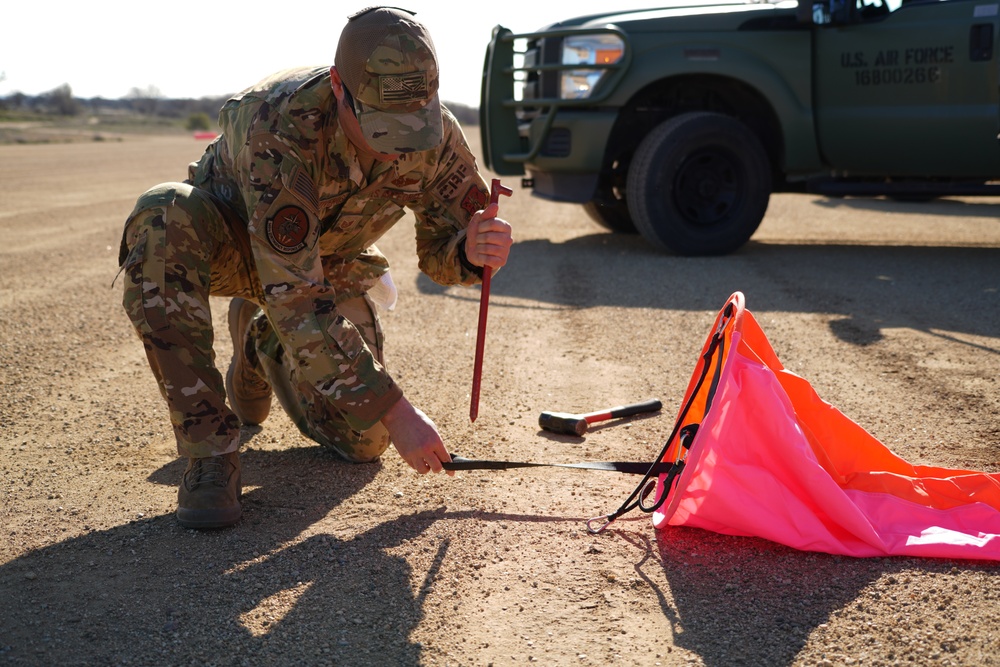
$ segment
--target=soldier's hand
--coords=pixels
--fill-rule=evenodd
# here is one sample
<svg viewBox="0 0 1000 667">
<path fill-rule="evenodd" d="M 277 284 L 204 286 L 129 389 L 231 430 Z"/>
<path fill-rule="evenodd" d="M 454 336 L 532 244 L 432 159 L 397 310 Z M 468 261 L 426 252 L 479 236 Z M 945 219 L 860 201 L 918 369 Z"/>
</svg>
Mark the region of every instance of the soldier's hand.
<svg viewBox="0 0 1000 667">
<path fill-rule="evenodd" d="M 402 458 L 419 474 L 425 474 L 429 472 L 441 472 L 443 468 L 442 463 L 452 461 L 434 424 L 423 412 L 411 405 L 404 396 L 383 416 L 381 421 L 388 431 L 393 444 Z M 447 470 L 447 475 L 454 476 L 454 470 Z"/>
<path fill-rule="evenodd" d="M 465 248 L 466 258 L 475 266 L 489 266 L 495 271 L 506 264 L 513 241 L 511 225 L 501 218 L 496 217 L 500 206 L 494 203 L 473 215 L 467 228 L 467 232 Z"/>
</svg>

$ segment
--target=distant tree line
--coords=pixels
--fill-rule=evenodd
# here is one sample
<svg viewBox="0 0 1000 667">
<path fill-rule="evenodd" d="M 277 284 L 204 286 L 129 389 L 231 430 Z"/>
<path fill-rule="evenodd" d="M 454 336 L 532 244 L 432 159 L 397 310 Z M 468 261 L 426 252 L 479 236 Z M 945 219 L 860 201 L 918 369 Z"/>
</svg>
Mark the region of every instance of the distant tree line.
<svg viewBox="0 0 1000 667">
<path fill-rule="evenodd" d="M 219 111 L 229 96 L 175 99 L 165 98 L 154 85 L 143 88 L 132 88 L 126 97 L 116 99 L 75 97 L 69 84 L 64 84 L 48 92 L 33 96 L 17 92 L 0 98 L 0 112 L 44 114 L 67 117 L 88 114 L 98 115 L 103 113 L 120 114 L 129 113 L 169 119 L 188 120 L 188 124 L 200 125 L 205 117 L 215 121 Z M 478 125 L 478 109 L 460 103 L 444 102 L 462 125 Z M 208 129 L 200 127 L 192 127 L 189 129 Z"/>
<path fill-rule="evenodd" d="M 444 104 L 455 116 L 462 126 L 479 126 L 479 113 L 478 108 L 468 106 L 463 104 L 445 101 Z"/>
<path fill-rule="evenodd" d="M 0 111 L 15 112 L 24 112 L 65 116 L 106 113 L 133 113 L 143 115 L 182 119 L 196 113 L 203 113 L 215 118 L 228 96 L 208 97 L 197 99 L 169 99 L 162 96 L 156 87 L 132 88 L 129 94 L 123 98 L 109 99 L 100 97 L 82 98 L 74 96 L 68 83 L 52 90 L 35 96 L 17 92 L 0 98 Z"/>
</svg>

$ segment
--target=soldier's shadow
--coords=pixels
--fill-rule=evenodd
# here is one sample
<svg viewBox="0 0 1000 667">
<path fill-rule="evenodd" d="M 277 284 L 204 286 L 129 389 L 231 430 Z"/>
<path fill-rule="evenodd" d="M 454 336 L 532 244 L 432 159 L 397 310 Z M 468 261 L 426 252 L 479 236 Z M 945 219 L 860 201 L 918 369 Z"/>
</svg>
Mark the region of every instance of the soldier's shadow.
<svg viewBox="0 0 1000 667">
<path fill-rule="evenodd" d="M 420 620 L 425 595 L 447 552 L 447 540 L 439 544 L 428 570 L 413 576 L 406 560 L 387 551 L 418 536 L 443 515 L 435 511 L 384 520 L 365 532 L 352 530 L 349 516 L 335 535 L 309 530 L 332 510 L 373 481 L 381 464 L 349 465 L 315 447 L 272 452 L 250 451 L 244 454 L 244 520 L 232 529 L 193 532 L 179 527 L 170 513 L 63 541 L 26 554 L 0 567 L 0 586 L 5 598 L 0 608 L 0 660 L 40 664 L 370 664 L 376 659 L 387 664 L 418 664 L 422 647 L 408 636 Z M 184 464 L 177 460 L 151 474 L 150 481 L 176 485 Z"/>
</svg>

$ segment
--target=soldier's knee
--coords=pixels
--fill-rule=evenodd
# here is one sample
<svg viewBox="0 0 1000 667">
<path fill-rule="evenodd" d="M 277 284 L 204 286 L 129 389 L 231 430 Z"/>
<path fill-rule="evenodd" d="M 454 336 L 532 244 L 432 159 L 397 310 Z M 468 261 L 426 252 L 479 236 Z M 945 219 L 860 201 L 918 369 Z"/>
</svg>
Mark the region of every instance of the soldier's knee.
<svg viewBox="0 0 1000 667">
<path fill-rule="evenodd" d="M 130 222 L 148 213 L 159 214 L 166 219 L 172 209 L 179 209 L 188 219 L 195 219 L 212 213 L 207 198 L 199 195 L 198 191 L 188 183 L 178 182 L 166 182 L 149 189 L 138 198 L 132 212 L 129 217 Z"/>
<path fill-rule="evenodd" d="M 373 427 L 361 433 L 350 431 L 339 434 L 334 437 L 324 438 L 322 444 L 333 450 L 341 457 L 348 461 L 356 463 L 367 463 L 377 460 L 388 448 L 391 443 L 388 432 L 381 423 L 376 423 Z"/>
<path fill-rule="evenodd" d="M 220 236 L 218 229 L 221 216 L 207 193 L 186 183 L 168 181 L 149 189 L 140 196 L 125 223 L 119 255 L 119 267 L 125 266 L 127 257 L 145 237 L 164 235 L 167 241 L 158 243 L 168 251 L 172 249 L 171 244 L 193 250 L 197 253 L 210 257 L 214 251 L 213 246 L 219 242 Z"/>
<path fill-rule="evenodd" d="M 164 229 L 168 216 L 168 209 L 177 204 L 178 200 L 185 202 L 190 198 L 191 186 L 176 182 L 168 182 L 153 187 L 140 195 L 125 222 L 119 252 L 119 266 L 123 267 L 130 252 L 148 232 L 149 228 Z"/>
<path fill-rule="evenodd" d="M 119 255 L 119 265 L 125 276 L 123 304 L 137 330 L 142 334 L 167 327 L 170 308 L 167 284 L 171 281 L 193 288 L 208 278 L 202 267 L 212 255 L 211 238 L 196 221 L 209 218 L 211 211 L 194 187 L 184 183 L 172 182 L 161 184 L 149 189 L 139 197 L 125 225 Z"/>
</svg>

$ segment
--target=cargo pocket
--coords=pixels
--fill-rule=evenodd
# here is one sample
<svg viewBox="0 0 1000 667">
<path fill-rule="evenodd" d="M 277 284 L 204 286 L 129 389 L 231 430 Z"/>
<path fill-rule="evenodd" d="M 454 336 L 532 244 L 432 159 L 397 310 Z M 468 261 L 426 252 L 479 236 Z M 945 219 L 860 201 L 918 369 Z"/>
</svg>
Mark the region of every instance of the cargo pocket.
<svg viewBox="0 0 1000 667">
<path fill-rule="evenodd" d="M 168 325 L 165 314 L 166 304 L 163 293 L 164 285 L 164 268 L 162 257 L 155 257 L 155 243 L 149 240 L 149 228 L 139 233 L 134 244 L 127 254 L 123 267 L 126 277 L 123 298 L 123 306 L 137 331 L 142 335 L 166 329 Z"/>
</svg>

